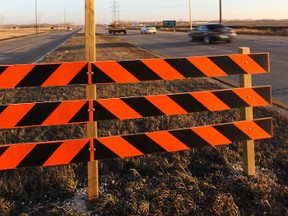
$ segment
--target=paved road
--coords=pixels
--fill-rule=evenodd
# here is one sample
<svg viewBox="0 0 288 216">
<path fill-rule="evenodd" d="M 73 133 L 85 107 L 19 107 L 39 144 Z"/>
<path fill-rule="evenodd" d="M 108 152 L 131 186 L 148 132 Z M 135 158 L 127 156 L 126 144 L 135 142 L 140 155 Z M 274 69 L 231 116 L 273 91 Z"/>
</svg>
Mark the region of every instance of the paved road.
<svg viewBox="0 0 288 216">
<path fill-rule="evenodd" d="M 273 99 L 276 99 L 288 105 L 288 37 L 258 36 L 238 35 L 237 40 L 231 43 L 215 43 L 210 45 L 206 45 L 202 43 L 195 42 L 191 43 L 189 40 L 187 33 L 177 32 L 158 32 L 154 35 L 141 35 L 139 31 L 130 30 L 126 35 L 116 35 L 131 43 L 144 48 L 149 49 L 168 57 L 182 57 L 204 55 L 216 55 L 236 53 L 238 52 L 238 47 L 250 47 L 252 53 L 255 52 L 270 52 L 271 73 L 269 74 L 257 75 L 253 76 L 253 85 L 272 85 L 273 95 Z M 107 34 L 102 28 L 97 31 Z"/>
<path fill-rule="evenodd" d="M 3 41 L 0 41 L 0 64 L 21 64 L 32 63 L 58 47 L 64 42 L 75 34 L 79 29 L 78 29 L 71 32 L 67 31 L 57 31 L 49 33 L 45 33 L 32 36 L 29 36 L 21 38 Z"/>
</svg>

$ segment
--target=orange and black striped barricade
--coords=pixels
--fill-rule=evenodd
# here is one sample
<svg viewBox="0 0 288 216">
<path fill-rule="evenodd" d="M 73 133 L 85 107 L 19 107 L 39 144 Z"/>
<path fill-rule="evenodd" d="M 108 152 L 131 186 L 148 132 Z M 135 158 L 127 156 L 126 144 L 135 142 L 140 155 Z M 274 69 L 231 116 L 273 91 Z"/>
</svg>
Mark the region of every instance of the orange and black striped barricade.
<svg viewBox="0 0 288 216">
<path fill-rule="evenodd" d="M 170 152 L 190 149 L 195 147 L 225 145 L 238 141 L 263 139 L 272 137 L 272 123 L 271 118 L 264 118 L 232 122 L 215 125 L 206 125 L 190 128 L 180 128 L 176 130 L 156 131 L 146 133 L 95 138 L 88 137 L 84 139 L 58 140 L 51 140 L 47 142 L 23 143 L 12 144 L 6 143 L 0 146 L 0 169 L 10 169 L 28 166 L 47 166 L 89 161 L 118 157 L 123 158 L 161 152 Z M 247 87 L 195 92 L 187 92 L 174 94 L 141 96 L 103 99 L 98 100 L 88 99 L 73 101 L 46 101 L 22 104 L 0 104 L 0 130 L 25 127 L 37 127 L 72 124 L 111 120 L 137 119 L 152 116 L 167 116 L 206 111 L 210 112 L 234 109 L 234 108 L 264 106 L 271 104 L 271 86 L 257 86 L 253 87 Z M 269 58 L 269 53 L 257 53 L 255 54 L 237 54 L 218 56 L 206 56 L 171 59 L 155 59 L 130 61 L 92 62 L 84 62 L 49 64 L 0 66 L 0 89 L 39 86 L 39 87 L 114 83 L 145 82 L 157 80 L 171 80 L 191 78 L 228 76 L 238 74 L 255 74 L 266 73 L 270 71 Z"/>
</svg>

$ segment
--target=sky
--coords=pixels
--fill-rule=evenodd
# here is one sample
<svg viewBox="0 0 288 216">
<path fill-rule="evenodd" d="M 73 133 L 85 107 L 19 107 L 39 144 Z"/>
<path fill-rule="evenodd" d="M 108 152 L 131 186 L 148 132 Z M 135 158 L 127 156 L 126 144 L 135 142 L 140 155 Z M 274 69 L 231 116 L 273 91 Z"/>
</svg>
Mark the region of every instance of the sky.
<svg viewBox="0 0 288 216">
<path fill-rule="evenodd" d="M 116 14 L 116 18 L 125 21 L 141 22 L 150 21 L 175 20 L 189 21 L 189 2 L 191 2 L 192 16 L 192 21 L 206 21 L 219 19 L 219 0 L 95 0 L 96 6 L 96 22 L 103 24 L 112 23 L 114 15 L 113 10 L 120 11 Z M 49 23 L 54 24 L 68 22 L 78 25 L 84 24 L 85 0 L 0 0 L 0 25 L 11 24 L 28 24 L 35 23 L 35 12 L 37 7 L 38 23 Z M 247 19 L 288 19 L 288 0 L 222 0 L 222 20 Z M 116 1 L 116 7 L 113 7 L 113 1 Z"/>
</svg>

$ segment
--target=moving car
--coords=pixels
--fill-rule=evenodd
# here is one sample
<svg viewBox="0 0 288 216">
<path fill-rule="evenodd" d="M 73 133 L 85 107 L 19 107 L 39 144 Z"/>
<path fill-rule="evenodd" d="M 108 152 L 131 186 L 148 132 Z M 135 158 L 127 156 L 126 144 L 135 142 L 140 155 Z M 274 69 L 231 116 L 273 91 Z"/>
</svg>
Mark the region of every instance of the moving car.
<svg viewBox="0 0 288 216">
<path fill-rule="evenodd" d="M 151 33 L 155 34 L 157 30 L 156 31 L 156 27 L 152 26 L 144 26 L 140 29 L 140 33 L 143 34 L 144 33 L 145 34 L 150 33 L 153 34 Z"/>
<path fill-rule="evenodd" d="M 233 29 L 222 24 L 216 24 L 218 23 L 214 24 L 205 24 L 197 26 L 196 29 L 189 32 L 189 36 L 191 40 L 191 42 L 196 41 L 203 41 L 207 44 L 211 43 L 213 41 L 223 41 L 230 42 L 236 39 L 236 31 Z"/>
</svg>

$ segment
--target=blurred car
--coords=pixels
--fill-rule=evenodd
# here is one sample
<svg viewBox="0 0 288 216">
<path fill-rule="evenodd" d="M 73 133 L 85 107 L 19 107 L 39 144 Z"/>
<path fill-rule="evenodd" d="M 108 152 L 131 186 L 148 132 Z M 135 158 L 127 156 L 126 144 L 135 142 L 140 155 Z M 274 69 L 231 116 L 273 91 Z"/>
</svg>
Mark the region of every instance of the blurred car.
<svg viewBox="0 0 288 216">
<path fill-rule="evenodd" d="M 155 34 L 157 32 L 156 27 L 152 26 L 144 26 L 140 29 L 140 33 L 143 34 L 143 33 L 146 34 L 150 33 L 151 34 Z"/>
<path fill-rule="evenodd" d="M 67 26 L 66 31 L 72 31 L 72 27 L 68 27 Z"/>
<path fill-rule="evenodd" d="M 231 42 L 236 39 L 236 35 L 237 35 L 235 30 L 222 24 L 216 24 L 218 23 L 214 24 L 203 24 L 196 27 L 196 29 L 189 32 L 189 36 L 191 40 L 191 42 L 196 41 L 203 41 L 207 44 L 208 44 L 214 41 L 222 41 Z"/>
</svg>

